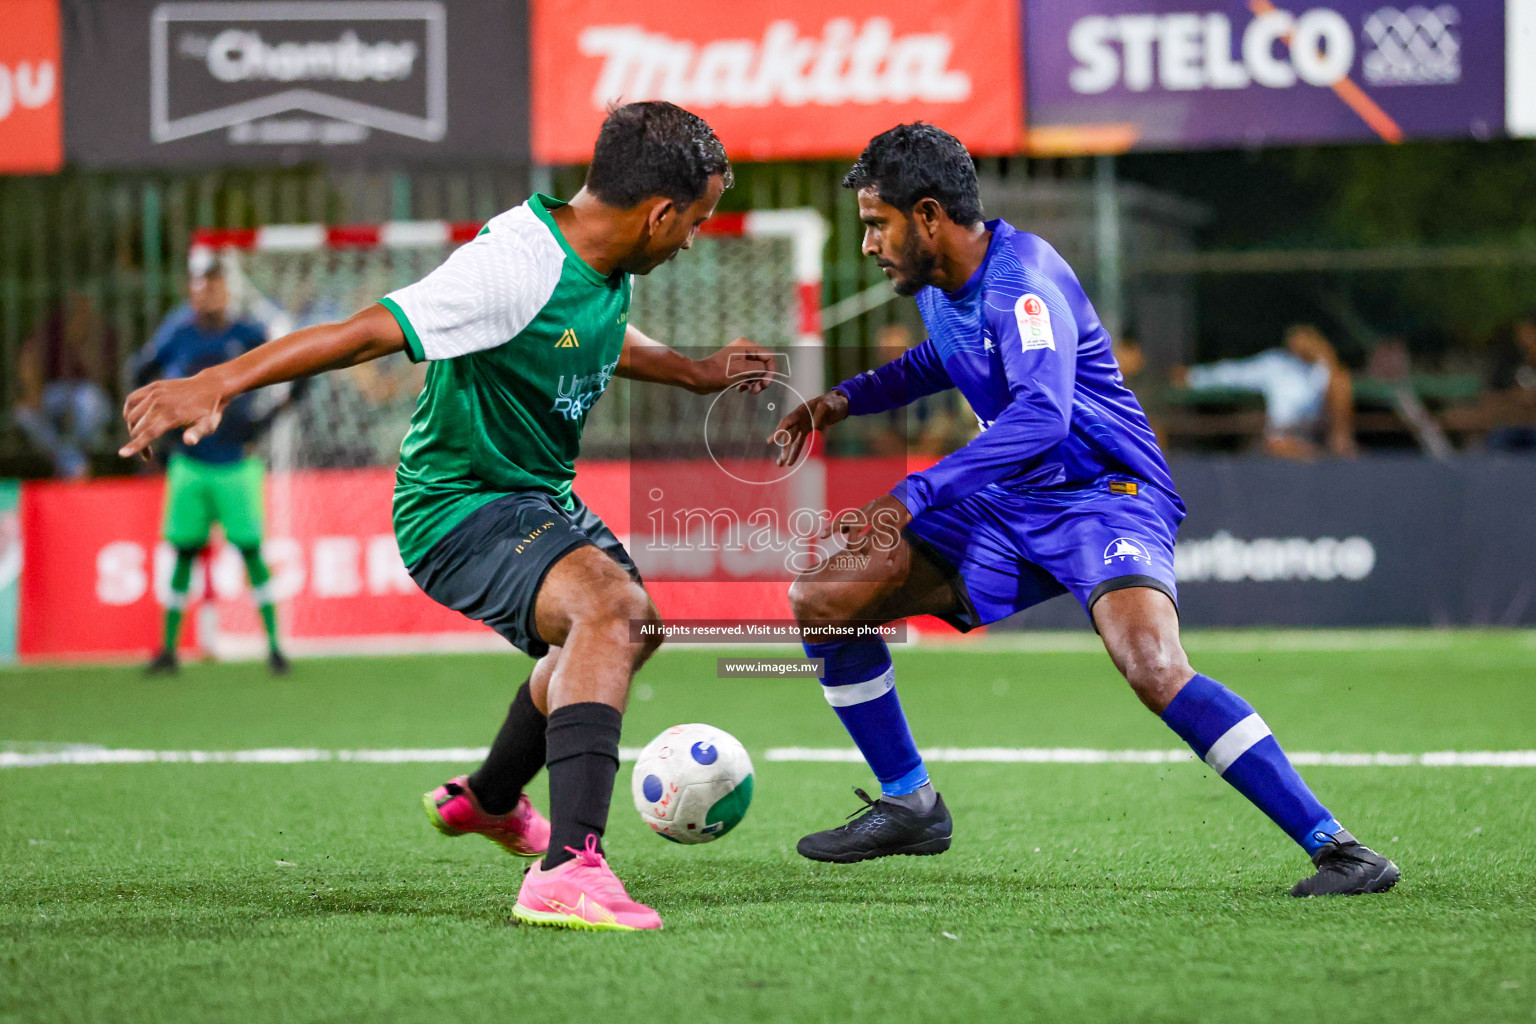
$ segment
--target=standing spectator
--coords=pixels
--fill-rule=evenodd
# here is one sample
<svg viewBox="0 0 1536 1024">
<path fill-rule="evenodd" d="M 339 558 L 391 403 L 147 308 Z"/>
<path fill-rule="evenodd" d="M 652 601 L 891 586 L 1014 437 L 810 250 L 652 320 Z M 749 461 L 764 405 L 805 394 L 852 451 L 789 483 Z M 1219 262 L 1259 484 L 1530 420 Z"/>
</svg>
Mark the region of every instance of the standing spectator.
<svg viewBox="0 0 1536 1024">
<path fill-rule="evenodd" d="M 1351 376 L 1339 360 L 1334 348 L 1314 325 L 1298 324 L 1286 329 L 1285 348 L 1268 350 L 1253 357 L 1175 369 L 1175 380 L 1193 390 L 1226 388 L 1259 392 L 1264 396 L 1266 416 L 1264 446 L 1267 453 L 1278 458 L 1311 459 L 1325 449 L 1336 456 L 1351 457 L 1357 452 L 1353 428 L 1353 388 Z"/>
<path fill-rule="evenodd" d="M 1493 339 L 1492 363 L 1488 381 L 1489 393 L 1484 403 L 1491 409 L 1496 426 L 1487 436 L 1487 447 L 1494 451 L 1536 453 L 1536 381 L 1536 310 L 1519 319 L 1505 323 L 1496 332 Z"/>
<path fill-rule="evenodd" d="M 104 385 L 116 359 L 116 337 L 106 328 L 88 296 L 77 292 L 69 296 L 62 307 L 46 320 L 23 343 L 17 360 L 21 395 L 14 414 L 17 423 L 32 445 L 52 460 L 56 475 L 73 481 L 89 476 L 90 457 L 114 411 Z"/>
<path fill-rule="evenodd" d="M 256 418 L 253 395 L 243 395 L 229 402 L 217 429 L 190 447 L 178 435 L 168 464 L 163 536 L 177 551 L 164 622 L 162 648 L 146 668 L 151 674 L 172 673 L 178 670 L 177 643 L 196 556 L 208 543 L 213 522 L 220 523 L 226 539 L 241 552 L 269 642 L 268 667 L 275 676 L 288 673 L 289 665 L 280 648 L 269 570 L 262 556 L 264 465 L 247 448 L 272 417 Z M 228 318 L 228 290 L 219 264 L 205 253 L 194 256 L 188 309 L 174 311 L 141 354 L 136 365 L 135 382 L 139 386 L 161 377 L 182 378 L 240 355 L 265 342 L 265 329 L 258 323 Z"/>
</svg>

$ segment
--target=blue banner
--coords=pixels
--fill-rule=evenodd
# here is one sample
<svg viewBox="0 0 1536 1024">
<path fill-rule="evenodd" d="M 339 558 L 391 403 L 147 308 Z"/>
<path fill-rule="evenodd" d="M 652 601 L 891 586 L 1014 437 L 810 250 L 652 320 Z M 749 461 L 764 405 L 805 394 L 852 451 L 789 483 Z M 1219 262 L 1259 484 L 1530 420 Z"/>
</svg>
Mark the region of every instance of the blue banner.
<svg viewBox="0 0 1536 1024">
<path fill-rule="evenodd" d="M 1211 148 L 1503 135 L 1505 121 L 1505 7 L 1494 0 L 1411 3 L 1376 0 L 1323 0 L 1303 5 L 1278 0 L 1025 0 L 1026 79 L 1030 135 L 1037 149 L 1068 151 Z"/>
<path fill-rule="evenodd" d="M 1536 625 L 1536 584 L 1530 552 L 1536 549 L 1536 458 L 1467 455 L 1445 463 L 1409 456 L 1304 463 L 1238 458 L 1172 460 L 1173 479 L 1190 512 L 1178 533 L 1175 560 L 1182 623 L 1187 627 L 1352 627 L 1415 626 L 1527 627 Z M 1003 628 L 1083 628 L 1087 621 L 1080 604 L 1066 596 L 1022 613 Z"/>
</svg>

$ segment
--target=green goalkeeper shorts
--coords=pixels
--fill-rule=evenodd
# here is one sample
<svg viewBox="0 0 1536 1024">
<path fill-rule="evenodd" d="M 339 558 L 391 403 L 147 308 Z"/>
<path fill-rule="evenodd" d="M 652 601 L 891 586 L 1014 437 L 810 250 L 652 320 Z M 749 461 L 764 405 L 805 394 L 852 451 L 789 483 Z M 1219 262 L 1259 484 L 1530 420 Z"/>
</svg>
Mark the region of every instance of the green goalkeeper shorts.
<svg viewBox="0 0 1536 1024">
<path fill-rule="evenodd" d="M 163 536 L 176 549 L 197 549 L 207 545 L 212 524 L 216 521 L 221 525 L 226 539 L 239 548 L 251 548 L 260 545 L 263 530 L 264 468 L 260 460 L 253 455 L 235 463 L 209 464 L 177 452 L 170 457 L 167 475 Z"/>
</svg>

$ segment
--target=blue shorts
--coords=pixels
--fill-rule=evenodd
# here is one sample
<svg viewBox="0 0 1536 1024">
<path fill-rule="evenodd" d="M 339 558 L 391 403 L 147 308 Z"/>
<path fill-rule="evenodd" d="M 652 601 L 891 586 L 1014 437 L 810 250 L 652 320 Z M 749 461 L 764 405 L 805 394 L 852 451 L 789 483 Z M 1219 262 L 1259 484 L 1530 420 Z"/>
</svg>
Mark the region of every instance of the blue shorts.
<svg viewBox="0 0 1536 1024">
<path fill-rule="evenodd" d="M 1163 592 L 1177 605 L 1173 558 L 1175 535 L 1185 513 L 1179 501 L 1145 482 L 1104 478 L 1086 487 L 1018 493 L 991 486 L 951 506 L 926 510 L 908 525 L 905 532 L 914 545 L 948 571 L 964 606 L 957 615 L 940 616 L 962 632 L 1000 620 L 1063 593 L 1072 593 L 1090 614 L 1094 602 L 1107 591 L 1143 585 Z"/>
</svg>

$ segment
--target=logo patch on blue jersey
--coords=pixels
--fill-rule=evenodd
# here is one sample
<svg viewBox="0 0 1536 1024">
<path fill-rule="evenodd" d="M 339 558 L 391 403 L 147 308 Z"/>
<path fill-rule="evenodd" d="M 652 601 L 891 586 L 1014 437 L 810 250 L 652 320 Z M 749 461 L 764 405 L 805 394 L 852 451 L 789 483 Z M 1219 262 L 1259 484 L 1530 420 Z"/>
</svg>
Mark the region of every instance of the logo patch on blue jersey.
<svg viewBox="0 0 1536 1024">
<path fill-rule="evenodd" d="M 1052 327 L 1048 310 L 1044 302 L 1039 296 L 1032 293 L 1024 293 L 1017 301 L 1014 309 L 1023 352 L 1041 349 L 1056 349 Z"/>
<path fill-rule="evenodd" d="M 1146 548 L 1138 542 L 1124 537 L 1120 537 L 1113 540 L 1104 551 L 1103 558 L 1106 565 L 1113 561 L 1128 559 L 1133 562 L 1138 562 L 1148 566 L 1152 565 L 1150 556 Z"/>
</svg>

